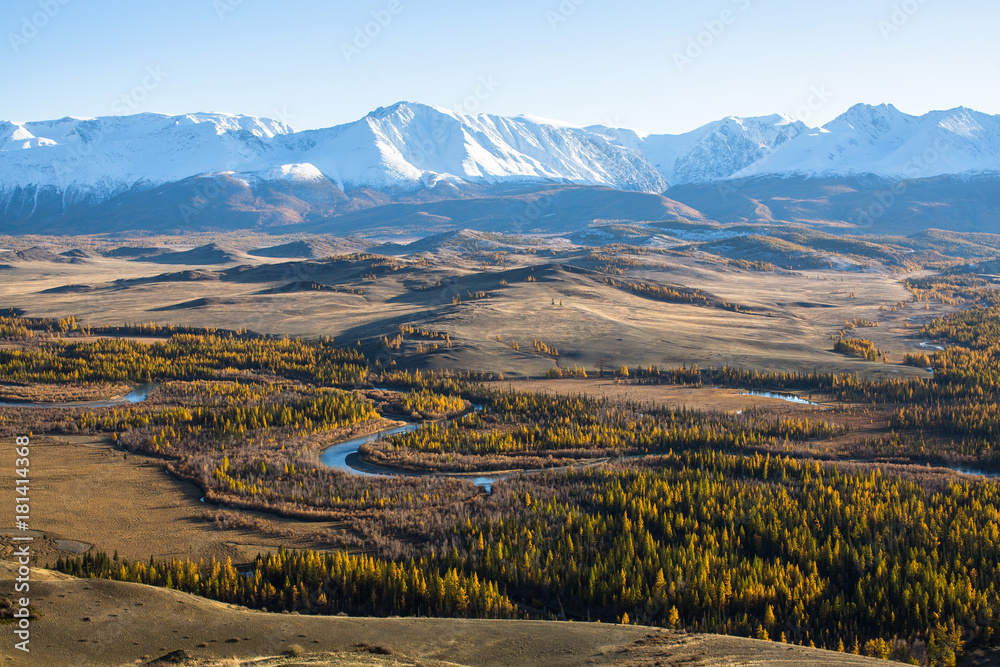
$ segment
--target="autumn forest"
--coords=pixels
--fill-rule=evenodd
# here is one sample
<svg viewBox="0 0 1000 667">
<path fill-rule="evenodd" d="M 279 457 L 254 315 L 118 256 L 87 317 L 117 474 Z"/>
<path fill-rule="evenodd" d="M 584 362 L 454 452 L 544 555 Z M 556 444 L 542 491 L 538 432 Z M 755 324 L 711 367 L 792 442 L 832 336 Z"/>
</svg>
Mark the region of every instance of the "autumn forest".
<svg viewBox="0 0 1000 667">
<path fill-rule="evenodd" d="M 968 647 L 1000 643 L 1000 486 L 987 476 L 951 472 L 1000 473 L 1000 300 L 990 284 L 975 276 L 956 274 L 906 281 L 914 302 L 963 302 L 967 307 L 922 324 L 921 335 L 948 345 L 894 361 L 858 331 L 877 328 L 876 322 L 850 321 L 830 345 L 835 352 L 880 364 L 892 361 L 934 371 L 921 378 L 870 378 L 856 373 L 784 372 L 724 367 L 557 368 L 549 377 L 599 378 L 628 386 L 720 387 L 795 394 L 823 404 L 824 408 L 791 414 L 760 408 L 725 411 L 584 394 L 526 391 L 488 371 L 405 369 L 378 352 L 421 335 L 425 345 L 451 346 L 448 335 L 407 326 L 370 344 L 145 324 L 97 327 L 76 320 L 28 318 L 12 312 L 0 317 L 0 378 L 11 387 L 146 387 L 146 400 L 40 409 L 0 406 L 1 433 L 88 434 L 105 438 L 117 452 L 161 456 L 166 472 L 197 487 L 211 505 L 306 520 L 337 520 L 350 528 L 322 550 L 284 549 L 241 563 L 185 559 L 134 561 L 100 551 L 47 563 L 68 574 L 151 584 L 253 608 L 309 614 L 394 615 L 575 620 L 650 625 L 787 642 L 923 665 L 953 665 Z M 739 305 L 716 303 L 697 291 L 669 289 L 608 277 L 606 285 L 651 299 L 744 312 Z M 369 476 L 323 463 L 327 447 L 403 423 L 411 426 L 359 446 L 349 463 Z M 559 350 L 535 339 L 535 354 L 556 360 Z"/>
</svg>

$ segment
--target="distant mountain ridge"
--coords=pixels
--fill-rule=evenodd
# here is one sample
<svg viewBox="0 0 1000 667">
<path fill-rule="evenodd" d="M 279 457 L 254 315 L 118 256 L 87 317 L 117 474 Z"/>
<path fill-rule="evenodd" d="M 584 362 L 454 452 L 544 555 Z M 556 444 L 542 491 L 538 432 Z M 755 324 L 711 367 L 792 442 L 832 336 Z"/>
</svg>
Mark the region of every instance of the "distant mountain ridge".
<svg viewBox="0 0 1000 667">
<path fill-rule="evenodd" d="M 58 230 L 63 221 L 79 232 L 98 214 L 127 227 L 126 214 L 145 220 L 142 225 L 182 229 L 193 224 L 226 228 L 298 224 L 394 203 L 416 203 L 499 195 L 512 189 L 581 186 L 667 196 L 709 184 L 752 180 L 859 179 L 859 190 L 895 181 L 956 177 L 963 178 L 1000 177 L 1000 117 L 960 108 L 911 117 L 888 105 L 857 105 L 819 129 L 781 114 L 755 118 L 728 117 L 681 135 L 642 135 L 632 130 L 600 126 L 582 127 L 526 116 L 466 115 L 423 104 L 404 102 L 375 110 L 358 121 L 324 129 L 296 132 L 284 123 L 264 118 L 208 113 L 173 116 L 154 114 L 29 122 L 0 121 L 0 221 L 10 230 L 39 227 Z"/>
<path fill-rule="evenodd" d="M 641 152 L 670 185 L 710 182 L 725 179 L 771 154 L 791 140 L 809 130 L 804 123 L 780 114 L 770 116 L 754 118 L 729 117 L 680 135 L 647 135 L 642 137 L 629 130 L 595 126 L 588 129 L 632 147 Z"/>
<path fill-rule="evenodd" d="M 733 176 L 814 176 L 874 175 L 892 179 L 916 179 L 950 175 L 992 173 L 1000 172 L 1000 118 L 961 107 L 947 111 L 934 111 L 922 116 L 912 116 L 901 112 L 891 105 L 857 105 L 823 127 L 807 131 Z"/>
</svg>

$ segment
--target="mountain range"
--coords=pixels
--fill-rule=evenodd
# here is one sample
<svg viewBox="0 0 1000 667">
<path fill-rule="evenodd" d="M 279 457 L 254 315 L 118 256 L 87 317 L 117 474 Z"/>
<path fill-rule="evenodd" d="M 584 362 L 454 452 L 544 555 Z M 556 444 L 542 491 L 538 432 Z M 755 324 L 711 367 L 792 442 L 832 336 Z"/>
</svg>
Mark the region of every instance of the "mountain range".
<svg viewBox="0 0 1000 667">
<path fill-rule="evenodd" d="M 649 134 L 603 126 L 580 127 L 530 116 L 466 115 L 427 105 L 401 102 L 346 125 L 296 132 L 284 123 L 264 118 L 203 113 L 174 116 L 151 114 L 28 122 L 0 121 L 0 219 L 9 232 L 175 231 L 243 228 L 350 227 L 350 220 L 365 220 L 362 228 L 389 227 L 401 216 L 418 226 L 422 219 L 442 229 L 487 219 L 482 226 L 501 229 L 524 208 L 516 231 L 547 231 L 547 224 L 565 224 L 564 211 L 600 201 L 591 219 L 633 219 L 646 216 L 719 221 L 779 221 L 897 227 L 904 224 L 965 228 L 987 225 L 1000 232 L 996 209 L 1000 180 L 1000 117 L 960 108 L 912 117 L 889 105 L 857 105 L 821 128 L 812 128 L 783 114 L 753 118 L 729 117 L 681 135 Z M 576 210 L 573 224 L 586 224 L 588 212 Z M 497 219 L 488 210 L 499 205 L 506 212 Z M 561 204 L 531 215 L 557 199 Z"/>
</svg>

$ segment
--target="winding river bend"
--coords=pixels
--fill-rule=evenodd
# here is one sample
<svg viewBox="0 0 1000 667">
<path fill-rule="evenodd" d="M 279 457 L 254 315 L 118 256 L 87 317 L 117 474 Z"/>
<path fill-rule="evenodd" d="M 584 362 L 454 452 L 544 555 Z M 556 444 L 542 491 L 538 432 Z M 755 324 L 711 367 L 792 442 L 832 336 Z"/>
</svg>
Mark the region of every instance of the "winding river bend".
<svg viewBox="0 0 1000 667">
<path fill-rule="evenodd" d="M 358 452 L 363 445 L 370 444 L 383 437 L 415 431 L 421 427 L 420 423 L 409 422 L 401 426 L 396 426 L 343 442 L 326 448 L 320 455 L 320 462 L 325 466 L 341 470 L 349 474 L 365 476 L 436 476 L 467 480 L 489 492 L 496 481 L 503 479 L 506 475 L 484 476 L 442 473 L 424 473 L 372 465 L 362 461 Z M 473 405 L 477 412 L 484 408 L 480 405 Z"/>
<path fill-rule="evenodd" d="M 383 437 L 415 431 L 421 427 L 420 423 L 409 422 L 402 425 L 382 430 L 327 447 L 320 455 L 320 461 L 323 465 L 341 470 L 349 474 L 365 476 L 438 476 L 465 479 L 490 492 L 492 484 L 514 474 L 539 472 L 544 469 L 521 470 L 514 473 L 490 476 L 481 476 L 441 473 L 417 472 L 368 464 L 360 458 L 359 449 L 364 445 L 372 443 Z M 745 390 L 741 395 L 771 398 L 799 404 L 818 406 L 822 405 L 791 394 L 751 390 Z M 961 466 L 946 466 L 934 466 L 944 468 L 964 475 L 977 476 L 993 479 L 1000 479 L 1000 473 Z M 595 462 L 588 462 L 587 465 L 614 460 L 614 456 Z M 476 411 L 483 410 L 483 405 L 473 405 Z M 637 455 L 633 458 L 642 458 L 648 455 Z M 628 459 L 633 457 L 622 457 L 618 460 Z"/>
<path fill-rule="evenodd" d="M 502 474 L 487 475 L 417 472 L 374 465 L 362 461 L 358 453 L 361 446 L 372 443 L 383 437 L 415 431 L 421 427 L 420 423 L 409 422 L 402 425 L 392 427 L 330 446 L 321 452 L 320 461 L 325 466 L 342 470 L 349 474 L 365 476 L 438 476 L 465 479 L 490 492 L 494 483 L 514 474 L 534 472 L 537 470 L 525 470 Z M 101 400 L 68 402 L 38 402 L 0 401 L 0 407 L 43 409 L 62 408 L 111 407 L 144 402 L 156 384 L 140 385 L 122 397 Z M 1000 472 L 983 470 L 960 465 L 938 466 L 964 475 L 979 476 L 991 479 L 1000 479 Z M 794 395 L 746 390 L 743 395 L 754 395 L 810 405 L 819 405 Z M 481 411 L 484 406 L 473 404 L 475 411 Z"/>
</svg>

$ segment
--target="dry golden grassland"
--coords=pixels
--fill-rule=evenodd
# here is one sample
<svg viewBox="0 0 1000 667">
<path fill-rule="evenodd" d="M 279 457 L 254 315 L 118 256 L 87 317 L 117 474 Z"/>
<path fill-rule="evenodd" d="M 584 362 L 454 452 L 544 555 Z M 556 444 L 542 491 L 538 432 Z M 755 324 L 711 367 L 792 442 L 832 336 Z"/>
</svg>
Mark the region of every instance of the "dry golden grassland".
<svg viewBox="0 0 1000 667">
<path fill-rule="evenodd" d="M 648 266 L 631 270 L 628 280 L 659 282 L 697 289 L 745 309 L 740 313 L 706 306 L 655 301 L 606 285 L 602 274 L 564 268 L 573 264 L 585 264 L 582 251 L 552 258 L 527 254 L 510 257 L 516 268 L 483 267 L 457 257 L 399 260 L 404 269 L 368 275 L 365 270 L 309 269 L 309 278 L 363 293 L 304 291 L 264 293 L 285 285 L 304 270 L 296 264 L 250 280 L 157 280 L 134 282 L 180 271 L 213 271 L 227 267 L 183 267 L 96 257 L 80 264 L 18 263 L 0 281 L 0 305 L 22 309 L 29 316 L 62 317 L 69 313 L 93 325 L 139 322 L 241 329 L 296 336 L 329 335 L 347 343 L 359 340 L 377 345 L 380 336 L 393 336 L 400 325 L 411 324 L 449 333 L 451 344 L 431 352 L 432 341 L 426 341 L 421 355 L 412 340 L 400 352 L 410 365 L 492 371 L 519 376 L 542 376 L 553 366 L 615 369 L 622 365 L 671 367 L 688 364 L 802 371 L 859 371 L 875 377 L 919 375 L 919 371 L 899 365 L 905 353 L 915 350 L 920 320 L 952 309 L 939 304 L 913 304 L 893 312 L 893 306 L 912 298 L 896 276 L 886 272 L 844 273 L 832 271 L 768 272 L 749 271 L 689 257 L 643 258 Z M 834 353 L 831 337 L 856 318 L 879 322 L 881 326 L 861 332 L 889 355 L 890 364 L 873 364 Z M 538 339 L 559 350 L 559 357 L 538 353 L 531 342 Z M 88 293 L 57 291 L 71 284 L 96 288 Z M 266 268 L 280 260 L 247 259 Z M 126 285 L 111 285 L 116 280 L 134 281 Z"/>
</svg>

